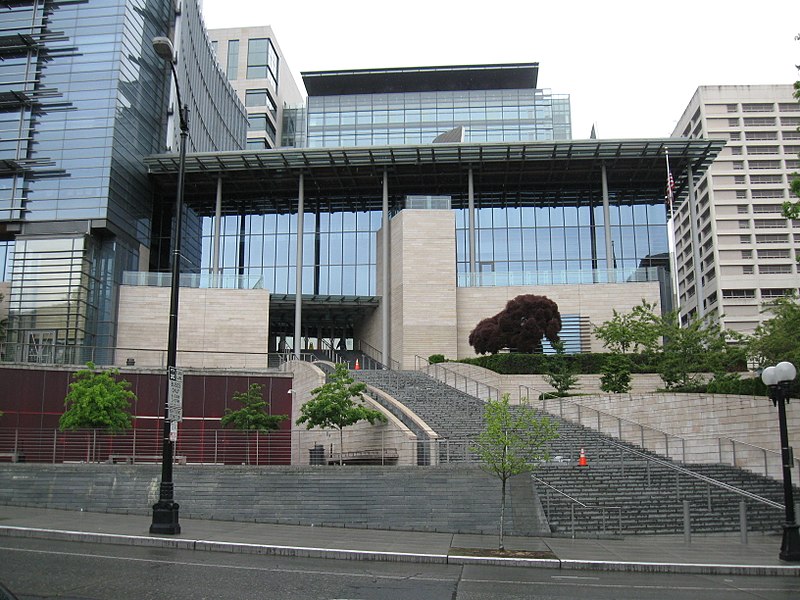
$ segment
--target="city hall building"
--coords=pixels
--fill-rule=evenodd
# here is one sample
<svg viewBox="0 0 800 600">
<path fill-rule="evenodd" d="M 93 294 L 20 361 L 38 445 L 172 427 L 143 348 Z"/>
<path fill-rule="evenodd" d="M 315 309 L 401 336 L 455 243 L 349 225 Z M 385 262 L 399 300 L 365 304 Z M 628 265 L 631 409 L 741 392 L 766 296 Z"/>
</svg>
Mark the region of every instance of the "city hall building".
<svg viewBox="0 0 800 600">
<path fill-rule="evenodd" d="M 9 319 L 5 361 L 163 366 L 167 334 L 172 211 L 178 179 L 176 92 L 167 67 L 149 47 L 152 36 L 171 35 L 177 47 L 179 88 L 190 109 L 190 147 L 186 161 L 178 365 L 208 368 L 266 368 L 272 353 L 355 349 L 387 368 L 412 368 L 418 356 L 470 357 L 469 331 L 518 294 L 544 294 L 559 303 L 569 352 L 601 350 L 590 328 L 646 299 L 668 309 L 673 307 L 665 199 L 667 151 L 679 201 L 696 202 L 695 183 L 726 142 L 706 139 L 572 140 L 568 97 L 538 87 L 538 63 L 304 73 L 308 101 L 300 106 L 277 45 L 258 32 L 217 37 L 216 55 L 192 0 L 176 20 L 168 5 L 141 7 L 131 0 L 121 0 L 114 18 L 88 2 L 52 2 L 10 7 L 17 21 L 3 49 L 3 129 L 25 132 L 1 148 L 3 281 Z M 119 35 L 115 20 L 136 30 Z M 31 73 L 23 86 L 16 75 Z M 61 37 L 48 35 L 57 23 Z"/>
</svg>

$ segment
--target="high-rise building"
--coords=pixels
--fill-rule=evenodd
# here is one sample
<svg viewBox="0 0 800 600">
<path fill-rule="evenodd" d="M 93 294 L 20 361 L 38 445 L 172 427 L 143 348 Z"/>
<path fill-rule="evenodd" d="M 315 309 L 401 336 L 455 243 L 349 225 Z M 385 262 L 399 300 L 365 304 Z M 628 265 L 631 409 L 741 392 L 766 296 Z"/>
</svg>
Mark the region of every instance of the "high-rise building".
<svg viewBox="0 0 800 600">
<path fill-rule="evenodd" d="M 800 167 L 800 105 L 794 97 L 792 85 L 754 85 L 750 86 L 702 86 L 695 92 L 672 134 L 681 137 L 727 140 L 726 144 L 708 171 L 697 180 L 697 205 L 683 202 L 675 211 L 676 256 L 681 319 L 685 322 L 695 316 L 716 318 L 728 329 L 750 334 L 767 316 L 762 311 L 764 303 L 787 293 L 796 293 L 799 285 L 797 260 L 800 246 L 800 222 L 782 217 L 782 204 L 790 199 L 789 182 Z"/>
<path fill-rule="evenodd" d="M 244 147 L 245 113 L 215 62 L 195 0 L 184 1 L 178 14 L 171 2 L 146 2 L 139 0 L 46 0 L 4 3 L 0 39 L 0 179 L 0 270 L 9 301 L 7 358 L 19 360 L 103 360 L 101 354 L 114 346 L 116 329 L 116 293 L 123 271 L 164 267 L 157 261 L 170 237 L 171 213 L 154 206 L 152 188 L 142 158 L 162 151 L 174 135 L 166 129 L 168 109 L 178 115 L 169 66 L 152 51 L 152 37 L 170 35 L 174 41 L 182 98 L 190 113 L 190 151 L 235 150 Z"/>
<path fill-rule="evenodd" d="M 270 26 L 214 29 L 208 32 L 218 61 L 228 80 L 246 106 L 248 117 L 247 148 L 255 150 L 275 148 L 286 144 L 282 142 L 282 136 L 291 132 L 285 132 L 283 123 L 291 111 L 296 110 L 303 104 L 303 97 L 291 73 Z"/>
<path fill-rule="evenodd" d="M 453 129 L 458 135 L 445 139 L 449 141 L 481 142 L 565 140 L 571 138 L 570 104 L 568 96 L 537 88 L 538 63 L 309 72 L 303 73 L 304 85 L 309 95 L 307 109 L 307 147 L 342 147 L 429 143 Z"/>
</svg>

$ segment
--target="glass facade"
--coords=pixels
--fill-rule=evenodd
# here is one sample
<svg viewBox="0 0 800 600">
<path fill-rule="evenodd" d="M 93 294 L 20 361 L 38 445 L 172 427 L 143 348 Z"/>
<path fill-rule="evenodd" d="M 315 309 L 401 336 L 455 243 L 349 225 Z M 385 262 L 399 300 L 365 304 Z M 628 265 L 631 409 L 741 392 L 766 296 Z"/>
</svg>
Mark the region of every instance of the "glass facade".
<svg viewBox="0 0 800 600">
<path fill-rule="evenodd" d="M 532 89 L 437 91 L 345 95 L 309 96 L 307 112 L 307 146 L 312 147 L 389 145 L 430 143 L 439 135 L 458 126 L 465 126 L 464 142 L 562 140 L 571 138 L 571 120 L 568 96 L 554 95 L 547 90 Z"/>
<path fill-rule="evenodd" d="M 584 204 L 562 205 L 481 208 L 476 202 L 476 267 L 478 273 L 536 273 L 539 281 L 547 280 L 546 274 L 552 274 L 552 281 L 576 279 L 567 274 L 590 272 L 594 269 L 619 269 L 629 273 L 638 269 L 645 259 L 668 252 L 665 205 L 657 198 L 650 204 L 622 205 L 610 204 L 610 226 L 613 256 L 607 261 L 602 201 L 598 199 Z M 468 209 L 459 209 L 456 213 L 457 247 L 457 266 L 459 274 L 469 272 L 468 224 Z"/>
<path fill-rule="evenodd" d="M 303 293 L 309 294 L 365 296 L 375 294 L 376 246 L 376 233 L 381 223 L 381 211 L 359 212 L 306 212 L 304 216 L 303 251 Z M 288 213 L 222 217 L 220 261 L 223 276 L 242 275 L 263 280 L 263 287 L 276 294 L 294 294 L 296 287 L 296 265 L 297 215 Z M 213 220 L 207 217 L 203 222 L 203 270 L 208 273 L 212 262 Z"/>
</svg>

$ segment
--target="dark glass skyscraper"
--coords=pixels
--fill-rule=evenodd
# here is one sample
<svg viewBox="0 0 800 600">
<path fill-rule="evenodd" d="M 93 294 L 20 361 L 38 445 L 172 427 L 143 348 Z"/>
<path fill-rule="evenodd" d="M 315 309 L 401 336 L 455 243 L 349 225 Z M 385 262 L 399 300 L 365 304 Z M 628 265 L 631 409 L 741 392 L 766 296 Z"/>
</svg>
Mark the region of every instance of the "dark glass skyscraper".
<svg viewBox="0 0 800 600">
<path fill-rule="evenodd" d="M 151 188 L 141 159 L 164 150 L 171 74 L 151 48 L 151 38 L 176 31 L 181 85 L 192 114 L 191 146 L 197 150 L 227 150 L 243 148 L 245 125 L 243 109 L 217 68 L 194 0 L 185 1 L 178 21 L 171 2 L 160 0 L 49 0 L 7 3 L 4 7 L 0 70 L 0 234 L 14 250 L 10 270 L 0 269 L 10 286 L 7 358 L 29 360 L 73 359 L 76 363 L 100 355 L 82 356 L 82 349 L 113 347 L 115 330 L 115 291 L 123 270 L 147 270 L 154 238 L 164 237 L 162 223 L 169 223 L 169 214 L 159 218 L 160 233 L 153 225 L 154 208 Z"/>
</svg>

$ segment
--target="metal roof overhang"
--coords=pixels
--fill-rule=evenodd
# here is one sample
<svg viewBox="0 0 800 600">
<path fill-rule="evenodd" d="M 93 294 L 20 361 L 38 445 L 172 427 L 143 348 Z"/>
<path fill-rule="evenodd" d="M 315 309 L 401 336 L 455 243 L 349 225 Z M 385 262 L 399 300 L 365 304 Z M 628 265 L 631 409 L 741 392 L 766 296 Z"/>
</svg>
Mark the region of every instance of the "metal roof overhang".
<svg viewBox="0 0 800 600">
<path fill-rule="evenodd" d="M 327 327 L 350 327 L 359 322 L 368 314 L 378 308 L 380 298 L 372 296 L 302 295 L 303 320 L 307 323 L 312 323 L 316 326 Z M 295 295 L 271 294 L 270 299 L 270 323 L 273 330 L 293 331 L 295 320 Z"/>
<path fill-rule="evenodd" d="M 304 85 L 309 95 L 314 96 L 414 92 L 514 89 L 536 89 L 538 74 L 538 63 L 515 63 L 507 64 L 451 66 L 327 71 L 302 72 Z"/>
<path fill-rule="evenodd" d="M 591 140 L 497 143 L 466 143 L 330 148 L 293 148 L 272 150 L 202 153 L 189 154 L 186 159 L 185 203 L 201 215 L 214 215 L 218 177 L 223 179 L 223 214 L 286 213 L 296 211 L 299 175 L 304 174 L 304 199 L 307 207 L 314 206 L 323 211 L 381 210 L 382 174 L 386 169 L 390 198 L 396 199 L 411 195 L 451 195 L 454 207 L 467 205 L 468 169 L 473 168 L 476 199 L 484 206 L 583 203 L 601 198 L 601 167 L 605 163 L 609 190 L 615 203 L 649 202 L 664 196 L 666 187 L 665 154 L 668 150 L 678 200 L 687 193 L 687 167 L 691 167 L 696 175 L 703 173 L 724 146 L 725 140 L 668 138 L 660 139 Z M 179 162 L 177 153 L 145 157 L 147 168 L 163 200 L 174 198 Z"/>
</svg>

